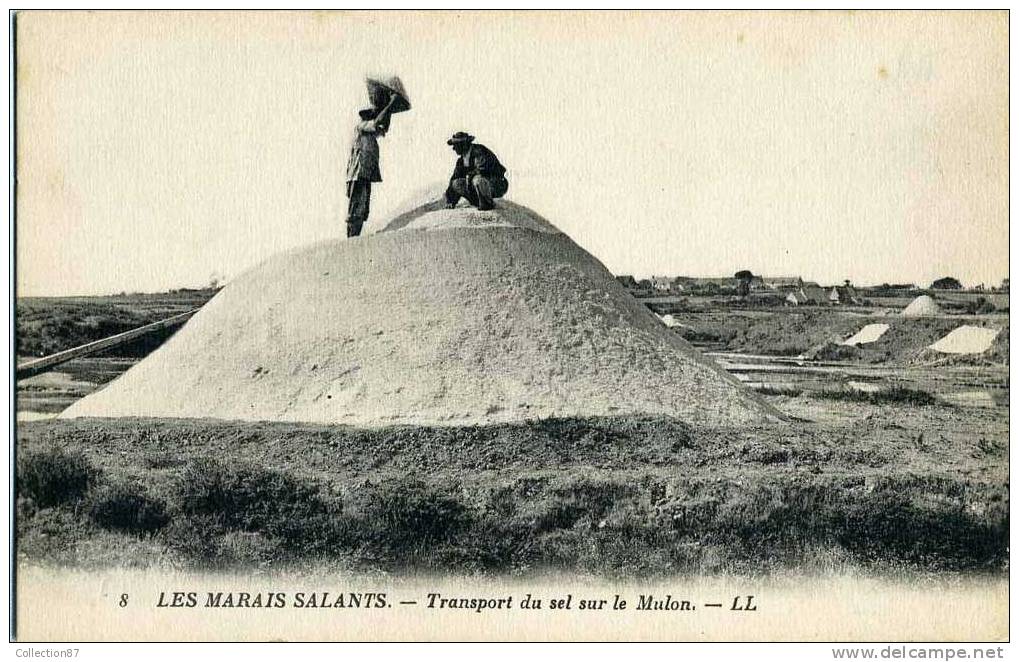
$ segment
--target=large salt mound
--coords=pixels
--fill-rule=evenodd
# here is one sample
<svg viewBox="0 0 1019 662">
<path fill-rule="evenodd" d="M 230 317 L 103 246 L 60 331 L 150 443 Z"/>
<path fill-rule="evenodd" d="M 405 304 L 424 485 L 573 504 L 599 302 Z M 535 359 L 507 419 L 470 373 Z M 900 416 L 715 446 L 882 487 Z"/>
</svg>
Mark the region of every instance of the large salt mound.
<svg viewBox="0 0 1019 662">
<path fill-rule="evenodd" d="M 232 281 L 164 345 L 102 390 L 75 403 L 62 416 L 144 416 L 296 421 L 374 426 L 397 423 L 456 424 L 497 422 L 555 416 L 651 413 L 672 415 L 693 423 L 740 424 L 769 419 L 779 414 L 670 330 L 624 290 L 598 261 L 536 214 L 501 200 L 499 210 L 482 214 L 467 208 L 437 211 L 433 204 L 370 237 L 330 241 L 282 254 Z"/>
<path fill-rule="evenodd" d="M 939 315 L 943 312 L 937 302 L 931 297 L 927 295 L 922 295 L 917 297 L 901 311 L 901 316 L 913 317 L 934 316 Z"/>
</svg>

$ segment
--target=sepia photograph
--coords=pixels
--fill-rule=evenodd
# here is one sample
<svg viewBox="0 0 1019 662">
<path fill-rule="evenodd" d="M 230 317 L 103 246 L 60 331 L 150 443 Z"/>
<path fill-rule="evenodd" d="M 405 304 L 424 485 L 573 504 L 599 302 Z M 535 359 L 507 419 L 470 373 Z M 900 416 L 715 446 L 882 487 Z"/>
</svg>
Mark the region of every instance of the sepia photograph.
<svg viewBox="0 0 1019 662">
<path fill-rule="evenodd" d="M 938 649 L 882 649 L 881 642 L 967 643 L 970 658 L 998 658 L 1009 637 L 1009 11 L 117 11 L 11 11 L 13 215 L 12 640 L 17 642 L 246 641 L 843 642 L 829 657 L 937 657 Z"/>
</svg>

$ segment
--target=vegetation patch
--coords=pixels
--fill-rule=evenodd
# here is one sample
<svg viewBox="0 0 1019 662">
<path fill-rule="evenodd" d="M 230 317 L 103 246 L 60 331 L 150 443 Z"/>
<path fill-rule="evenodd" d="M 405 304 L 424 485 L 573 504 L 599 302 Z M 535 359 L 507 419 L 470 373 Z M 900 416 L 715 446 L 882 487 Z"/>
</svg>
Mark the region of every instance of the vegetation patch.
<svg viewBox="0 0 1019 662">
<path fill-rule="evenodd" d="M 804 390 L 793 387 L 756 386 L 752 388 L 759 394 L 767 396 L 775 396 L 796 397 L 801 396 Z"/>
<path fill-rule="evenodd" d="M 908 568 L 924 571 L 1002 570 L 1008 557 L 1008 485 L 1004 469 L 984 470 L 1004 462 L 1005 435 L 946 437 L 957 414 L 940 408 L 908 408 L 929 434 L 902 427 L 904 408 L 890 407 L 885 429 L 869 418 L 858 427 L 826 429 L 811 425 L 699 430 L 664 417 L 621 417 L 614 419 L 553 419 L 522 424 L 451 428 L 398 426 L 374 429 L 282 424 L 247 424 L 216 421 L 47 421 L 20 426 L 21 459 L 55 455 L 54 443 L 80 439 L 91 463 L 80 458 L 69 465 L 86 467 L 87 487 L 40 505 L 23 494 L 18 503 L 18 549 L 23 558 L 73 565 L 140 563 L 219 569 L 319 567 L 372 572 L 423 571 L 501 573 L 559 570 L 625 577 L 713 572 L 750 573 L 813 568 L 836 562 L 885 570 Z M 186 448 L 187 463 L 172 462 L 170 448 Z"/>
<path fill-rule="evenodd" d="M 197 290 L 185 289 L 156 294 L 127 294 L 97 297 L 34 297 L 20 298 L 16 303 L 16 352 L 18 356 L 43 356 L 130 330 L 201 306 L 217 293 L 218 287 Z M 177 329 L 166 329 L 151 333 L 117 347 L 99 352 L 96 356 L 139 357 L 147 355 L 171 336 Z"/>
<path fill-rule="evenodd" d="M 263 531 L 272 532 L 286 528 L 289 522 L 315 517 L 328 511 L 320 496 L 319 486 L 282 472 L 251 466 L 227 466 L 216 463 L 193 462 L 184 469 L 173 491 L 172 499 L 176 509 L 183 515 L 215 517 L 224 527 L 246 531 Z"/>
<path fill-rule="evenodd" d="M 81 451 L 73 451 L 55 446 L 18 454 L 16 481 L 18 495 L 31 500 L 38 508 L 50 507 L 82 498 L 97 476 L 97 472 Z"/>
<path fill-rule="evenodd" d="M 169 520 L 164 501 L 151 498 L 143 487 L 135 483 L 119 483 L 112 485 L 104 485 L 90 493 L 86 503 L 88 514 L 91 521 L 102 528 L 133 533 L 152 533 L 165 527 Z"/>
<path fill-rule="evenodd" d="M 823 389 L 812 393 L 812 397 L 830 400 L 876 404 L 898 404 L 916 406 L 928 406 L 938 404 L 938 399 L 930 393 L 922 390 L 899 386 L 894 386 L 874 391 L 866 391 L 854 389 Z"/>
</svg>

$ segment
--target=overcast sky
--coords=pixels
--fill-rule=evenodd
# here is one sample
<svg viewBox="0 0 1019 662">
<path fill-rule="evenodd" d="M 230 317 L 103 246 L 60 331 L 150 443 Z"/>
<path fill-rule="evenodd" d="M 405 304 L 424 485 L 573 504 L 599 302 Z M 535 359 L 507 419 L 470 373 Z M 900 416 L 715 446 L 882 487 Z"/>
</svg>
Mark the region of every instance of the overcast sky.
<svg viewBox="0 0 1019 662">
<path fill-rule="evenodd" d="M 383 182 L 374 188 L 369 233 L 416 191 L 447 179 L 455 157 L 444 142 L 453 131 L 468 130 L 496 152 L 509 170 L 509 199 L 532 207 L 617 273 L 726 276 L 743 267 L 764 275 L 798 275 L 825 282 L 926 282 L 950 274 L 968 283 L 997 283 L 1008 274 L 1007 159 L 1007 13 L 700 13 L 672 14 L 396 13 L 311 13 L 23 14 L 18 17 L 18 286 L 20 295 L 153 291 L 206 284 L 214 275 L 233 276 L 282 249 L 344 234 L 344 174 L 356 112 L 367 99 L 363 79 L 369 72 L 400 75 L 415 108 L 394 118 L 390 135 L 381 141 Z"/>
</svg>

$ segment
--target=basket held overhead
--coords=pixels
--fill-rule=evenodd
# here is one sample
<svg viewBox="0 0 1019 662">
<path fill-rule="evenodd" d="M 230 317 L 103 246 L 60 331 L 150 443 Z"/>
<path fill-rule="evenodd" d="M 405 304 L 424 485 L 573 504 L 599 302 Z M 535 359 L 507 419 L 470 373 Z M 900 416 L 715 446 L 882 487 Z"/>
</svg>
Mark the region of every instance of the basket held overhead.
<svg viewBox="0 0 1019 662">
<path fill-rule="evenodd" d="M 366 77 L 366 83 L 369 99 L 372 106 L 377 109 L 382 109 L 388 102 L 391 94 L 396 94 L 397 98 L 391 109 L 392 114 L 408 111 L 412 107 L 409 98 L 399 77 L 394 76 L 389 78 L 375 77 Z"/>
</svg>

